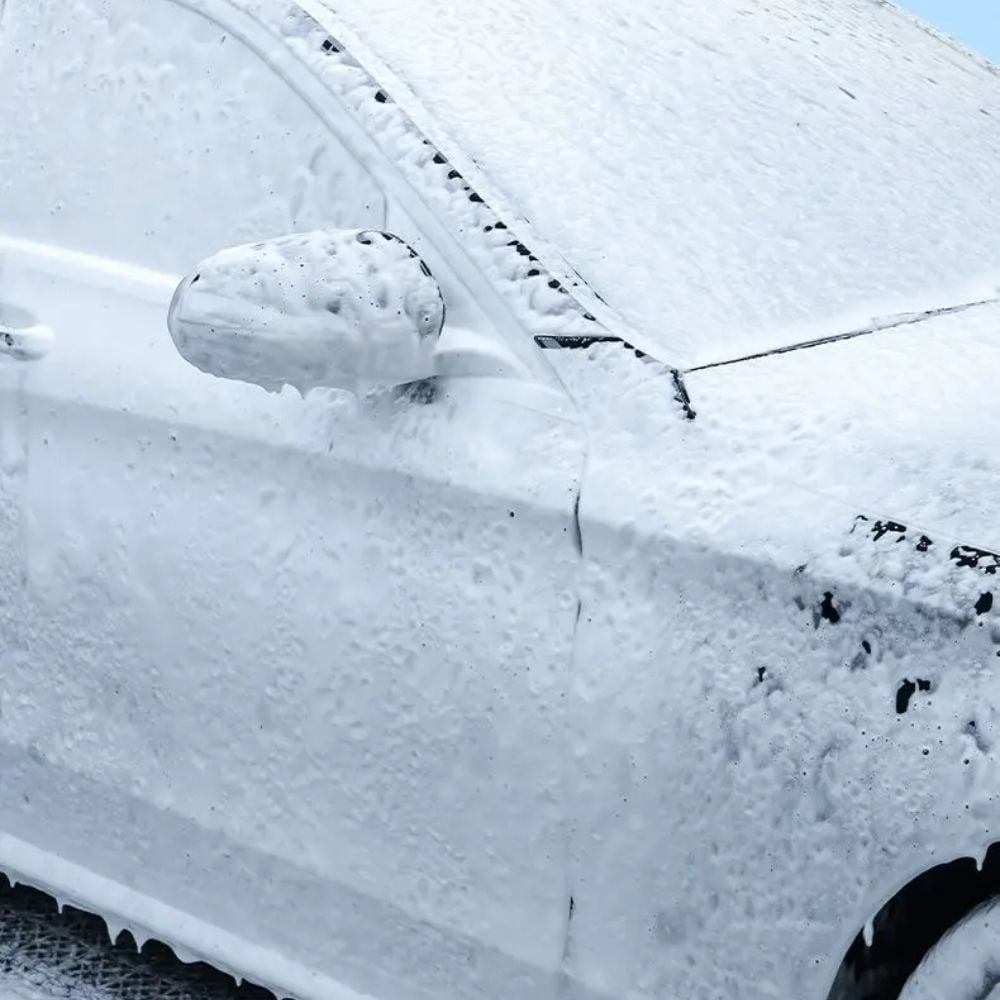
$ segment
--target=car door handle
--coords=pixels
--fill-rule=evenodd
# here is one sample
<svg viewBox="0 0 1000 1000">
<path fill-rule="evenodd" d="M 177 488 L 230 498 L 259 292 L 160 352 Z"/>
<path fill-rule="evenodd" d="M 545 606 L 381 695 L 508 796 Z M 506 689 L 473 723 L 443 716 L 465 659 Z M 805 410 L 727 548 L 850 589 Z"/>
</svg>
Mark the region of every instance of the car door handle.
<svg viewBox="0 0 1000 1000">
<path fill-rule="evenodd" d="M 31 361 L 40 359 L 48 353 L 54 339 L 54 335 L 51 329 L 35 320 L 31 314 L 21 308 L 0 304 L 0 357 L 6 356 L 19 361 Z"/>
</svg>

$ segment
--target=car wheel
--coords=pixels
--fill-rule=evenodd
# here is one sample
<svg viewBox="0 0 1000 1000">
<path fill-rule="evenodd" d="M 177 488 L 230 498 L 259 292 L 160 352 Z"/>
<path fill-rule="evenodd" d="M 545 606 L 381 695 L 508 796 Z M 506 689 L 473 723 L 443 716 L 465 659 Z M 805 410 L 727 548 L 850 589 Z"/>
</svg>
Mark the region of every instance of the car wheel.
<svg viewBox="0 0 1000 1000">
<path fill-rule="evenodd" d="M 995 898 L 977 908 L 948 931 L 929 951 L 909 978 L 900 994 L 900 1000 L 1000 1000 L 1000 898 Z"/>
</svg>

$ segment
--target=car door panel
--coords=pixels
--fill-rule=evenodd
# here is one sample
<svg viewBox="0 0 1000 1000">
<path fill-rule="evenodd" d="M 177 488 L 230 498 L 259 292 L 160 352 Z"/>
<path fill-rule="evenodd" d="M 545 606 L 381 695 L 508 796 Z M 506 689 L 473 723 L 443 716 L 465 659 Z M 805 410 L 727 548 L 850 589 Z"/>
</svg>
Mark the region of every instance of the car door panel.
<svg viewBox="0 0 1000 1000">
<path fill-rule="evenodd" d="M 0 863 L 94 908 L 239 970 L 268 968 L 265 952 L 358 990 L 401 997 L 444 991 L 511 997 L 553 989 L 566 916 L 562 808 L 564 697 L 576 616 L 574 504 L 585 444 L 570 407 L 555 393 L 527 406 L 516 389 L 489 381 L 441 387 L 429 403 L 385 390 L 361 401 L 339 392 L 271 394 L 197 373 L 174 352 L 164 323 L 175 274 L 222 245 L 316 225 L 376 225 L 388 211 L 386 197 L 293 91 L 219 23 L 165 0 L 127 3 L 44 5 L 8 0 L 0 36 L 1 118 L 13 124 L 0 139 L 0 297 L 42 316 L 57 334 L 48 358 L 0 371 L 0 411 L 4 416 L 0 517 L 3 799 Z M 52 46 L 65 36 L 77 40 L 65 62 Z M 48 859 L 25 871 L 25 843 Z M 218 156 L 198 143 L 218 136 Z M 314 984 L 301 995 L 331 995 Z"/>
</svg>

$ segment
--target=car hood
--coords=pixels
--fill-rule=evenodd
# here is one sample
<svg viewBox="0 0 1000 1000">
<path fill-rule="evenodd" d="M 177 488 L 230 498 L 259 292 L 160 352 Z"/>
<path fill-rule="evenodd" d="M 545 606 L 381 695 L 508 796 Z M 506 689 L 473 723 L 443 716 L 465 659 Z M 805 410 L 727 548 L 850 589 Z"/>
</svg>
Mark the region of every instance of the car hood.
<svg viewBox="0 0 1000 1000">
<path fill-rule="evenodd" d="M 848 527 L 856 518 L 904 527 L 915 542 L 922 536 L 947 552 L 964 545 L 1000 553 L 1000 451 L 1000 396 L 996 389 L 1000 355 L 1000 303 L 989 303 L 847 340 L 721 366 L 687 375 L 687 386 L 698 415 L 683 432 L 683 444 L 676 451 L 679 479 L 686 476 L 693 489 L 678 485 L 678 496 L 692 496 L 690 516 L 705 522 L 714 512 L 739 510 L 742 523 L 754 522 L 773 536 L 817 534 L 829 516 Z"/>
<path fill-rule="evenodd" d="M 656 0 L 630 5 L 580 0 L 321 0 L 345 25 L 345 41 L 426 133 L 553 272 L 567 283 L 582 275 L 584 304 L 617 333 L 625 328 L 677 367 L 708 363 L 863 323 L 877 314 L 981 299 L 993 293 L 1000 264 L 1000 81 L 987 62 L 948 42 L 890 4 L 873 0 Z"/>
</svg>

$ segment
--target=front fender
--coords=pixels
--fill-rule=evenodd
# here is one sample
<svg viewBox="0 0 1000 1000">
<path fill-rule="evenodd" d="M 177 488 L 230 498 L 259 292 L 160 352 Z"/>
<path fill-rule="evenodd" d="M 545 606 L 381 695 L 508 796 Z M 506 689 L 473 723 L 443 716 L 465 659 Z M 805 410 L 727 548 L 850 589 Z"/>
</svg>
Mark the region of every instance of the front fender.
<svg viewBox="0 0 1000 1000">
<path fill-rule="evenodd" d="M 714 466 L 705 430 L 678 414 L 669 382 L 616 346 L 596 346 L 588 352 L 561 352 L 562 375 L 593 420 L 580 515 L 585 573 L 571 684 L 570 878 L 573 906 L 566 947 L 568 975 L 609 996 L 824 1000 L 850 941 L 885 900 L 920 871 L 963 854 L 983 855 L 1000 824 L 996 798 L 1000 630 L 991 602 L 997 562 L 989 553 L 851 509 L 839 499 L 762 476 L 757 488 L 736 493 L 729 464 L 746 458 L 719 445 Z"/>
</svg>

